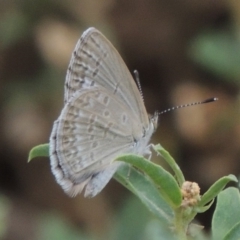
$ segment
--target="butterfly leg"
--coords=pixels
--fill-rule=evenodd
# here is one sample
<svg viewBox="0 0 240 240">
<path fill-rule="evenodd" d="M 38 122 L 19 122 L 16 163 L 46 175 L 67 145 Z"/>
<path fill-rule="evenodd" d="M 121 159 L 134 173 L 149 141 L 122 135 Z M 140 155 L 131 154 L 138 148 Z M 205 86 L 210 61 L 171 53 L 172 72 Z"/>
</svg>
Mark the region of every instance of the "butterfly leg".
<svg viewBox="0 0 240 240">
<path fill-rule="evenodd" d="M 154 145 L 153 144 L 149 144 L 146 148 L 145 153 L 144 151 L 144 155 L 147 155 L 149 157 L 147 158 L 150 162 L 151 161 L 152 155 L 152 151 L 149 149 L 153 148 Z"/>
</svg>

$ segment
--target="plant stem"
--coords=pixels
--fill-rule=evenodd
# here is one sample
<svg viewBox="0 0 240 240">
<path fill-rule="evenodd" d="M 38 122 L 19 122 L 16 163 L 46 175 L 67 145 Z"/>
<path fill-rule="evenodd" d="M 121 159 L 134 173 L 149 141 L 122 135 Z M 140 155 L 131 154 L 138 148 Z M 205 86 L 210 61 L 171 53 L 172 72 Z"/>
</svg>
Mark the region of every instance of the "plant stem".
<svg viewBox="0 0 240 240">
<path fill-rule="evenodd" d="M 188 239 L 186 235 L 186 230 L 187 226 L 185 226 L 185 224 L 183 220 L 183 210 L 181 207 L 175 210 L 175 223 L 174 221 L 176 236 L 177 236 L 179 240 L 186 240 Z"/>
</svg>

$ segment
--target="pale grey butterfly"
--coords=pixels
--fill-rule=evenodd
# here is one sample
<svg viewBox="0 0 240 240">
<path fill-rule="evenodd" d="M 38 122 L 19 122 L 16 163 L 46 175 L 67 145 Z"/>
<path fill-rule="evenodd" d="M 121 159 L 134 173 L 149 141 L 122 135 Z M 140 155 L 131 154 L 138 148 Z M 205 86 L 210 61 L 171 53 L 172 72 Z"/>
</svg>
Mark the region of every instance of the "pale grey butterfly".
<svg viewBox="0 0 240 240">
<path fill-rule="evenodd" d="M 142 96 L 134 80 L 121 57 L 117 51 L 109 41 L 99 31 L 94 28 L 89 28 L 82 35 L 75 48 L 71 58 L 66 77 L 65 88 L 64 107 L 59 117 L 54 123 L 50 139 L 50 151 L 51 169 L 57 181 L 68 195 L 74 196 L 82 192 L 85 187 L 84 197 L 92 197 L 99 193 L 107 184 L 122 163 L 113 161 L 118 155 L 130 153 L 141 155 L 149 154 L 149 141 L 154 131 L 156 130 L 158 121 L 158 113 L 156 112 L 153 116 L 149 116 L 145 108 Z"/>
</svg>

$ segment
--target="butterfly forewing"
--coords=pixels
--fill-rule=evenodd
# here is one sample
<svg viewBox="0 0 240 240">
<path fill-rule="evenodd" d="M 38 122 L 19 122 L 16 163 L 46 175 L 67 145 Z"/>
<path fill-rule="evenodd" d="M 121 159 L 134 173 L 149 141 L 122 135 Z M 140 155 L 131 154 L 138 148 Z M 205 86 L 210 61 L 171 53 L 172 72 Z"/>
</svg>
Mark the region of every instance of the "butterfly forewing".
<svg viewBox="0 0 240 240">
<path fill-rule="evenodd" d="M 148 117 L 142 98 L 136 85 L 130 73 L 121 57 L 117 51 L 113 46 L 99 31 L 94 28 L 91 28 L 85 31 L 75 47 L 68 69 L 65 86 L 65 102 L 69 101 L 74 92 L 78 91 L 84 88 L 90 88 L 94 86 L 102 86 L 115 95 L 137 116 L 144 127 L 147 128 L 149 123 Z"/>
</svg>

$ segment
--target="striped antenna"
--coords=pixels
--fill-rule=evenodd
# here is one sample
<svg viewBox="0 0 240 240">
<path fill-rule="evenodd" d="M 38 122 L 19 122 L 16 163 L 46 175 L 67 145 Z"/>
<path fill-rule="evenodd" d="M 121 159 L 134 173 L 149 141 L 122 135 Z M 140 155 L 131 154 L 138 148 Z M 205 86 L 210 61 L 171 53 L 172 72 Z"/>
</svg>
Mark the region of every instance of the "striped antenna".
<svg viewBox="0 0 240 240">
<path fill-rule="evenodd" d="M 173 107 L 160 112 L 157 114 L 159 115 L 172 111 L 177 109 L 193 106 L 203 104 L 217 101 L 219 99 L 217 98 L 213 97 L 215 98 L 210 98 L 203 101 L 190 103 L 189 104 L 185 104 Z"/>
<path fill-rule="evenodd" d="M 139 72 L 136 70 L 134 70 L 135 80 L 139 91 L 143 101 L 144 103 L 144 99 L 142 90 L 140 82 Z"/>
</svg>

